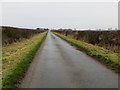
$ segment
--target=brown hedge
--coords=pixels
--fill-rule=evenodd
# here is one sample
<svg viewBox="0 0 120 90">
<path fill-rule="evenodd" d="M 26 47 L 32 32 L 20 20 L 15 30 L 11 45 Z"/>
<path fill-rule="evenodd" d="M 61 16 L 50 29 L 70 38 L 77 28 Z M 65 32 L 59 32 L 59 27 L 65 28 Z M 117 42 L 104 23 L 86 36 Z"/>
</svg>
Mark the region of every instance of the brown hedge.
<svg viewBox="0 0 120 90">
<path fill-rule="evenodd" d="M 77 40 L 81 40 L 86 42 L 91 43 L 91 44 L 100 46 L 113 51 L 116 52 L 120 52 L 120 48 L 119 50 L 120 44 L 120 31 L 115 30 L 117 31 L 89 31 L 91 30 L 87 31 L 76 31 L 68 30 L 70 31 L 62 30 L 57 30 L 59 31 L 54 31 L 64 35 L 67 35 L 65 36 L 71 37 Z"/>
<path fill-rule="evenodd" d="M 43 30 L 39 30 L 31 29 L 20 28 L 12 27 L 2 26 L 0 30 L 2 30 L 2 45 L 5 46 L 3 45 L 8 45 L 14 42 L 21 41 L 22 39 L 26 39 L 29 38 L 35 34 L 37 34 L 43 32 Z"/>
</svg>

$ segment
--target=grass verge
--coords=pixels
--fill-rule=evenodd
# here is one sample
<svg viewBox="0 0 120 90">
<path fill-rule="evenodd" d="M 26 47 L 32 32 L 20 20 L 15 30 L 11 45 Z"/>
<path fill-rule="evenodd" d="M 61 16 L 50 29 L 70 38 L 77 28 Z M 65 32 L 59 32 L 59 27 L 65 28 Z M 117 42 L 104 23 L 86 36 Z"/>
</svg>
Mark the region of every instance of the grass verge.
<svg viewBox="0 0 120 90">
<path fill-rule="evenodd" d="M 73 45 L 78 47 L 78 48 L 86 53 L 86 54 L 95 58 L 101 62 L 105 64 L 112 69 L 117 72 L 120 72 L 120 65 L 119 56 L 118 58 L 119 54 L 117 53 L 115 53 L 109 50 L 105 49 L 102 47 L 101 47 L 94 45 L 81 41 L 76 40 L 65 36 L 61 34 L 54 32 L 53 33 L 66 41 Z"/>
<path fill-rule="evenodd" d="M 22 75 L 23 75 L 29 64 L 32 60 L 37 50 L 41 44 L 42 42 L 45 38 L 47 34 L 47 32 L 43 32 L 45 33 L 38 34 L 33 36 L 32 38 L 23 40 L 24 41 L 14 43 L 8 46 L 2 48 L 3 50 L 2 54 L 3 56 L 2 60 L 3 64 L 2 82 L 2 85 L 4 89 L 7 88 L 13 88 L 15 83 L 16 83 L 20 80 Z"/>
</svg>

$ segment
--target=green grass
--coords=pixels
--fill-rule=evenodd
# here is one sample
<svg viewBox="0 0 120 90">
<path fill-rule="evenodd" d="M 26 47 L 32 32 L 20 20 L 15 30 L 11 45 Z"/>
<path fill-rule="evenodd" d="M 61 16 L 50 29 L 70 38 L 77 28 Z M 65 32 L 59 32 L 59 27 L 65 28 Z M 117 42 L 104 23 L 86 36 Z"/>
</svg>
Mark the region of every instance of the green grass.
<svg viewBox="0 0 120 90">
<path fill-rule="evenodd" d="M 43 33 L 34 35 L 32 38 L 23 40 L 24 41 L 14 43 L 8 46 L 1 48 L 3 49 L 2 56 L 3 68 L 2 72 L 3 70 L 2 79 L 3 77 L 2 81 L 3 79 L 2 84 L 3 88 L 13 88 L 15 83 L 19 82 L 19 81 L 22 77 L 22 76 L 26 70 L 29 65 L 29 64 L 32 60 L 37 50 L 41 44 L 47 34 L 47 32 L 45 32 Z"/>
<path fill-rule="evenodd" d="M 98 60 L 106 65 L 117 72 L 120 72 L 120 63 L 118 55 L 120 54 L 116 53 L 115 53 L 102 47 L 101 47 L 87 43 L 82 41 L 73 39 L 65 36 L 61 34 L 54 32 L 53 33 L 66 41 L 72 44 L 73 45 L 74 45 L 79 48 L 79 49 L 83 51 L 87 54 L 95 58 L 97 59 L 95 60 Z"/>
</svg>

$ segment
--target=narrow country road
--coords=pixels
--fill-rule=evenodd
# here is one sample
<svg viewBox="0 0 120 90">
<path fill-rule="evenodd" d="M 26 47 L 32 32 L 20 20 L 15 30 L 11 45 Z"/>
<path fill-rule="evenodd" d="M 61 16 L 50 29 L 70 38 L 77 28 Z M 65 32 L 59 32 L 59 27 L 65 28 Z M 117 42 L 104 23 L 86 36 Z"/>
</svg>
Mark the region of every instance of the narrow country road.
<svg viewBox="0 0 120 90">
<path fill-rule="evenodd" d="M 104 66 L 97 61 L 83 53 L 83 52 L 77 50 L 77 49 L 58 37 L 53 34 L 49 31 L 48 35 L 47 35 L 46 39 L 42 45 L 39 49 L 28 70 L 20 85 L 20 88 L 117 88 L 118 86 L 118 75 Z"/>
</svg>

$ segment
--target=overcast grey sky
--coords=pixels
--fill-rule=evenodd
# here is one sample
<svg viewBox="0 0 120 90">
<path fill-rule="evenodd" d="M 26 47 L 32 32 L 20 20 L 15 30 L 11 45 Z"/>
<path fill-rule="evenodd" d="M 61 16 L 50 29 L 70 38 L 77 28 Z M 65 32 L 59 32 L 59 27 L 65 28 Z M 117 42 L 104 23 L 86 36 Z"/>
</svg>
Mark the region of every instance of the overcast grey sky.
<svg viewBox="0 0 120 90">
<path fill-rule="evenodd" d="M 14 26 L 31 28 L 35 28 L 39 27 L 46 28 L 70 28 L 75 29 L 73 28 L 79 29 L 88 28 L 92 29 L 93 28 L 110 28 L 108 27 L 117 28 L 118 26 L 118 3 L 116 2 L 55 2 L 33 2 L 15 2 L 5 2 L 7 3 L 2 3 L 2 25 Z"/>
</svg>

